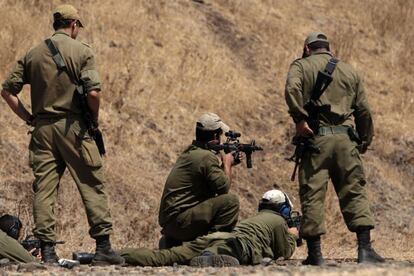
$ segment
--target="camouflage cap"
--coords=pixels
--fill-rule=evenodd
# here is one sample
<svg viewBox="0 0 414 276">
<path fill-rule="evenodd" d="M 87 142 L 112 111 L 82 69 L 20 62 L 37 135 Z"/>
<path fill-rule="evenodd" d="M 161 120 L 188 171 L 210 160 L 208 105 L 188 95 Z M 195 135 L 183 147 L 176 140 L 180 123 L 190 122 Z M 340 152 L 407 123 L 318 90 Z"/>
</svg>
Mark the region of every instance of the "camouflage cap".
<svg viewBox="0 0 414 276">
<path fill-rule="evenodd" d="M 279 190 L 275 189 L 265 192 L 263 196 L 262 195 L 262 199 L 263 199 L 276 204 L 282 204 L 286 202 L 288 202 L 291 208 L 293 208 L 293 205 L 287 194 Z"/>
<path fill-rule="evenodd" d="M 305 40 L 304 45 L 306 46 L 314 42 L 321 41 L 321 42 L 325 42 L 329 44 L 329 42 L 327 36 L 322 32 L 313 32 L 309 34 Z"/>
<path fill-rule="evenodd" d="M 79 14 L 77 9 L 71 5 L 67 4 L 63 4 L 65 5 L 59 5 L 55 10 L 53 14 L 54 21 L 61 20 L 69 19 L 78 21 L 80 25 L 80 27 L 83 27 L 83 23 L 82 25 Z"/>
<path fill-rule="evenodd" d="M 216 130 L 221 128 L 223 132 L 228 132 L 230 128 L 225 124 L 217 114 L 213 113 L 204 113 L 197 121 L 197 126 L 203 130 L 210 131 Z"/>
</svg>

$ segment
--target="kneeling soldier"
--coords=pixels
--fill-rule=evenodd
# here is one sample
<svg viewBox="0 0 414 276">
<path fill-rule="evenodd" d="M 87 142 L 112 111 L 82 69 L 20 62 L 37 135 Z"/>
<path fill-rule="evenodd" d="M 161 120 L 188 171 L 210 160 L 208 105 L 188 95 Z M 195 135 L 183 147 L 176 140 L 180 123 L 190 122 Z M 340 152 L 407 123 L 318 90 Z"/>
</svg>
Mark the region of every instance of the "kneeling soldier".
<svg viewBox="0 0 414 276">
<path fill-rule="evenodd" d="M 160 205 L 159 220 L 163 236 L 160 241 L 160 249 L 168 248 L 179 245 L 184 241 L 190 241 L 196 238 L 216 231 L 229 232 L 233 229 L 237 222 L 239 210 L 239 204 L 238 197 L 228 193 L 231 181 L 231 169 L 236 163 L 231 152 L 222 156 L 222 168 L 217 153 L 209 149 L 208 143 L 220 143 L 220 139 L 223 133 L 229 131 L 229 127 L 221 121 L 220 117 L 213 113 L 206 113 L 199 118 L 196 125 L 196 139 L 178 158 L 166 181 Z"/>
</svg>

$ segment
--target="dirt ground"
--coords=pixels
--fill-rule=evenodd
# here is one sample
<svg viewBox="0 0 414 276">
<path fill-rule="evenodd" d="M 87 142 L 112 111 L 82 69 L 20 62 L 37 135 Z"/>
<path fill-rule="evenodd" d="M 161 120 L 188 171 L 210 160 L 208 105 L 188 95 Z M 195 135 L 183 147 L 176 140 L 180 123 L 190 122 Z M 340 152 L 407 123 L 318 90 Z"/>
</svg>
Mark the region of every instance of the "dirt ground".
<svg viewBox="0 0 414 276">
<path fill-rule="evenodd" d="M 387 263 L 378 265 L 360 265 L 356 263 L 354 259 L 328 259 L 326 266 L 320 268 L 300 265 L 301 260 L 294 259 L 286 261 L 278 261 L 269 265 L 246 266 L 226 268 L 197 268 L 186 266 L 176 266 L 152 268 L 150 267 L 132 267 L 128 266 L 124 267 L 117 266 L 95 267 L 84 265 L 76 267 L 71 270 L 58 267 L 46 266 L 39 264 L 31 264 L 7 265 L 0 268 L 0 275 L 24 275 L 28 273 L 32 273 L 36 275 L 111 275 L 115 274 L 120 275 L 222 275 L 220 276 L 229 275 L 233 276 L 240 275 L 323 275 L 409 275 L 414 275 L 414 261 L 398 261 L 388 260 Z"/>
</svg>

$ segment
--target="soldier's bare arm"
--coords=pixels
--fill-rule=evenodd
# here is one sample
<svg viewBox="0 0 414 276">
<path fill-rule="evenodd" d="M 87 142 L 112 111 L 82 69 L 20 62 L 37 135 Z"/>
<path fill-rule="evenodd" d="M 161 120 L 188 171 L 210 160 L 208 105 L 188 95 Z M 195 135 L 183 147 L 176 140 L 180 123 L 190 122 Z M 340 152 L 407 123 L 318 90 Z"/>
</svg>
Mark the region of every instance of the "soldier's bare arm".
<svg viewBox="0 0 414 276">
<path fill-rule="evenodd" d="M 31 122 L 32 115 L 31 117 L 31 115 L 17 96 L 13 94 L 8 91 L 3 89 L 1 92 L 2 97 L 13 111 L 16 114 L 23 120 L 27 122 Z"/>
<path fill-rule="evenodd" d="M 93 117 L 93 118 L 97 124 L 98 122 L 99 115 L 100 99 L 100 92 L 96 90 L 92 90 L 88 92 L 87 102 Z"/>
</svg>

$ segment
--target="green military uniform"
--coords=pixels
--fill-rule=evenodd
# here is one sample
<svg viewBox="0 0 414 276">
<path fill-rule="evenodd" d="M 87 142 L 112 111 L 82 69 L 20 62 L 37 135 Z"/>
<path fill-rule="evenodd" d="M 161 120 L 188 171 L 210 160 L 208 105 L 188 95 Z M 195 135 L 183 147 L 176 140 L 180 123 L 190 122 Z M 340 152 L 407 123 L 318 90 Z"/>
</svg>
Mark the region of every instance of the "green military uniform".
<svg viewBox="0 0 414 276">
<path fill-rule="evenodd" d="M 6 258 L 12 261 L 17 262 L 25 262 L 23 263 L 35 262 L 36 260 L 31 254 L 20 245 L 18 241 L 10 237 L 4 232 L 0 229 L 0 259 L 2 258 Z"/>
<path fill-rule="evenodd" d="M 175 165 L 167 178 L 160 204 L 159 221 L 163 234 L 180 241 L 187 241 L 192 240 L 199 236 L 216 231 L 231 231 L 237 223 L 239 207 L 238 198 L 234 195 L 228 193 L 230 186 L 230 179 L 225 175 L 216 155 L 211 151 L 198 146 L 195 141 L 179 156 Z"/>
<path fill-rule="evenodd" d="M 299 190 L 303 216 L 301 232 L 304 237 L 318 236 L 326 232 L 324 224 L 324 203 L 329 177 L 332 181 L 336 192 L 338 196 L 342 213 L 349 230 L 354 232 L 361 226 L 374 227 L 374 223 L 370 210 L 366 191 L 364 187 L 366 182 L 362 163 L 358 151 L 356 142 L 352 141 L 347 133 L 349 127 L 355 122 L 356 129 L 362 141 L 370 145 L 373 135 L 373 124 L 361 78 L 352 67 L 340 60 L 333 73 L 333 80 L 320 98 L 320 103 L 330 105 L 330 111 L 326 110 L 321 112 L 319 117 L 321 127 L 318 134 L 312 138 L 313 143 L 320 148 L 320 153 L 307 152 L 303 158 L 299 168 Z M 323 71 L 332 56 L 328 51 L 322 51 L 305 58 L 299 59 L 293 62 L 290 67 L 287 79 L 285 94 L 290 114 L 296 123 L 307 119 L 308 114 L 303 106 L 310 98 L 312 90 L 315 84 L 319 70 Z"/>
<path fill-rule="evenodd" d="M 174 247 L 170 249 L 156 250 L 151 250 L 144 248 L 135 249 L 131 248 L 121 250 L 120 254 L 130 264 L 144 266 L 160 266 L 171 265 L 176 262 L 180 264 L 186 264 L 193 258 L 199 255 L 204 251 L 208 251 L 215 254 L 220 254 L 229 255 L 238 259 L 240 264 L 249 265 L 254 265 L 259 263 L 264 258 L 276 259 L 280 257 L 289 258 L 294 252 L 296 244 L 296 240 L 295 236 L 289 233 L 285 220 L 278 214 L 270 210 L 261 210 L 258 214 L 250 218 L 244 220 L 237 225 L 231 233 L 225 232 L 216 232 L 208 235 L 200 237 L 195 240 L 190 242 L 186 242 L 181 246 Z"/>
<path fill-rule="evenodd" d="M 69 37 L 65 32 L 57 31 L 51 38 L 63 57 L 67 67 L 69 75 L 63 71 L 59 71 L 45 42 L 41 43 L 32 49 L 22 58 L 3 85 L 3 89 L 16 95 L 21 91 L 24 84 L 31 84 L 31 94 L 32 112 L 35 117 L 36 126 L 33 131 L 29 147 L 29 159 L 35 178 L 33 185 L 33 189 L 35 193 L 34 204 L 35 236 L 46 242 L 56 241 L 54 207 L 57 197 L 58 184 L 67 166 L 77 185 L 84 203 L 90 227 L 90 236 L 95 237 L 110 234 L 113 230 L 104 185 L 102 161 L 95 143 L 88 134 L 80 115 L 81 111 L 75 93 L 75 86 L 71 78 L 84 85 L 85 91 L 100 90 L 100 81 L 96 70 L 93 53 L 90 47 Z"/>
</svg>

